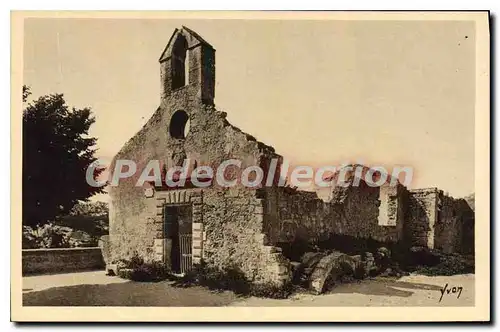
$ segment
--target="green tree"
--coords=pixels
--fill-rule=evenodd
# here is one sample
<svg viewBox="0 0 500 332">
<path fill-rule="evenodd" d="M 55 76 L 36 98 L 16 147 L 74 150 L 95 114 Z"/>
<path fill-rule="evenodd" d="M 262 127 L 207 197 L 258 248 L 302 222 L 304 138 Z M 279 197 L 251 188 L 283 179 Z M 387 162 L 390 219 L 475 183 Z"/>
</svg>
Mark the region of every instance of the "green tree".
<svg viewBox="0 0 500 332">
<path fill-rule="evenodd" d="M 75 205 L 71 210 L 69 214 L 73 216 L 108 216 L 109 210 L 108 203 L 100 201 L 94 202 L 82 202 Z"/>
<path fill-rule="evenodd" d="M 92 195 L 103 192 L 102 188 L 93 187 L 88 184 L 86 178 L 86 172 L 89 165 L 96 160 L 95 155 L 96 138 L 88 136 L 89 129 L 95 120 L 90 108 L 76 109 L 67 106 L 62 94 L 45 95 L 26 105 L 23 111 L 23 225 L 34 226 L 44 224 L 60 215 L 67 214 L 78 201 L 85 201 Z M 27 87 L 23 86 L 23 102 L 31 93 Z M 103 171 L 99 169 L 93 175 L 97 176 Z"/>
</svg>

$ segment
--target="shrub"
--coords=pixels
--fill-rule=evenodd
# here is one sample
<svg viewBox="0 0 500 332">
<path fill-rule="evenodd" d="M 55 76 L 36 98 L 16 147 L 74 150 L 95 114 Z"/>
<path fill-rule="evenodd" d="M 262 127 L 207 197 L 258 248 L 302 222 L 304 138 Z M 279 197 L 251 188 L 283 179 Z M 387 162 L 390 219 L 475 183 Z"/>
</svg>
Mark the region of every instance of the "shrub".
<svg viewBox="0 0 500 332">
<path fill-rule="evenodd" d="M 425 266 L 417 268 L 416 273 L 432 276 L 438 276 L 436 275 L 447 276 L 468 273 L 474 273 L 475 267 L 474 262 L 458 255 L 448 255 L 442 254 L 440 257 L 440 261 L 437 265 L 431 266 Z"/>
<path fill-rule="evenodd" d="M 255 284 L 251 286 L 250 295 L 257 297 L 267 298 L 280 299 L 286 299 L 292 294 L 294 289 L 292 283 L 287 283 L 284 287 L 279 287 L 275 285 L 263 284 Z"/>
<path fill-rule="evenodd" d="M 128 263 L 128 265 L 127 267 L 131 269 L 135 269 L 140 267 L 145 264 L 144 259 L 137 254 L 134 254 Z"/>
<path fill-rule="evenodd" d="M 144 282 L 154 282 L 164 280 L 168 278 L 169 274 L 164 264 L 157 262 L 153 262 L 151 263 L 144 263 L 135 267 L 132 271 L 130 276 L 130 280 Z"/>
<path fill-rule="evenodd" d="M 187 287 L 193 285 L 198 285 L 206 287 L 212 290 L 230 290 L 238 294 L 247 294 L 249 291 L 249 283 L 242 272 L 237 268 L 218 269 L 214 267 L 210 267 L 202 262 L 201 264 L 195 265 L 193 269 L 184 276 L 177 280 L 175 285 L 181 287 Z"/>
<path fill-rule="evenodd" d="M 120 278 L 128 279 L 133 281 L 146 282 L 154 282 L 164 280 L 169 278 L 170 273 L 164 263 L 158 262 L 146 262 L 139 256 L 136 254 L 129 260 L 120 260 L 119 264 L 121 265 L 118 274 Z"/>
<path fill-rule="evenodd" d="M 66 248 L 70 247 L 68 232 L 70 231 L 66 228 L 58 226 L 53 223 L 49 223 L 33 228 L 29 226 L 23 226 L 23 249 L 40 248 Z"/>
<path fill-rule="evenodd" d="M 125 268 L 123 268 L 118 270 L 118 277 L 125 279 L 132 280 L 132 275 L 133 269 Z"/>
</svg>

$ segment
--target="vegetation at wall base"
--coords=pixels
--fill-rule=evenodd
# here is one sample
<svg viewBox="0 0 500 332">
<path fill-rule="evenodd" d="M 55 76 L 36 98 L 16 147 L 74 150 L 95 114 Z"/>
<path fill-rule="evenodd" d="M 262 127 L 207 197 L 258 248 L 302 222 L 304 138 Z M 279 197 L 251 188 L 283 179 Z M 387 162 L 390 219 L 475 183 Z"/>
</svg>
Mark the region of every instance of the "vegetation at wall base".
<svg viewBox="0 0 500 332">
<path fill-rule="evenodd" d="M 231 267 L 224 269 L 220 269 L 208 266 L 203 262 L 194 267 L 193 270 L 177 281 L 175 285 L 179 287 L 187 287 L 193 285 L 197 285 L 202 286 L 214 291 L 231 291 L 241 296 L 251 296 L 268 298 L 283 299 L 289 297 L 293 291 L 293 285 L 289 283 L 281 287 L 273 284 L 253 283 L 246 279 L 242 271 L 236 267 Z"/>
<path fill-rule="evenodd" d="M 139 282 L 156 282 L 161 281 L 172 278 L 171 274 L 164 263 L 158 262 L 145 262 L 142 258 L 135 254 L 130 260 L 122 260 L 118 263 L 123 267 L 118 270 L 118 276 L 121 278 Z"/>
<path fill-rule="evenodd" d="M 432 265 L 422 265 L 416 266 L 412 269 L 414 273 L 430 276 L 449 276 L 461 274 L 475 273 L 475 268 L 474 257 L 470 256 L 463 256 L 456 254 L 447 254 L 436 252 L 433 253 L 439 257 L 439 263 Z"/>
<path fill-rule="evenodd" d="M 268 298 L 283 299 L 289 297 L 292 293 L 294 288 L 291 283 L 287 284 L 283 287 L 270 284 L 251 283 L 246 278 L 239 268 L 231 268 L 221 269 L 210 267 L 204 263 L 202 263 L 194 266 L 192 270 L 183 276 L 179 277 L 167 272 L 161 275 L 162 280 L 173 280 L 173 286 L 185 288 L 195 286 L 205 287 L 212 291 L 230 291 L 240 296 L 251 296 Z M 162 267 L 164 272 L 168 270 L 162 265 L 154 265 L 157 263 L 145 263 L 134 258 L 132 264 L 128 262 L 128 268 L 121 269 L 119 273 L 120 277 L 136 281 L 157 281 L 156 275 L 158 275 L 155 268 Z"/>
</svg>

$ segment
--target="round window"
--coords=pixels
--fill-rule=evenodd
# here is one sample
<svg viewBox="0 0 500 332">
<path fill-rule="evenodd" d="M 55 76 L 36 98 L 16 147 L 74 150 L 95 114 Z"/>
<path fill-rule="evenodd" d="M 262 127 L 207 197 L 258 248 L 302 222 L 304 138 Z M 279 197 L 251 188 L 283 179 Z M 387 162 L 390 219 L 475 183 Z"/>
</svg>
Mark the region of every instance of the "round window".
<svg viewBox="0 0 500 332">
<path fill-rule="evenodd" d="M 190 122 L 188 114 L 184 111 L 180 110 L 174 113 L 170 121 L 169 130 L 171 137 L 178 139 L 184 139 L 188 133 L 190 128 Z"/>
</svg>

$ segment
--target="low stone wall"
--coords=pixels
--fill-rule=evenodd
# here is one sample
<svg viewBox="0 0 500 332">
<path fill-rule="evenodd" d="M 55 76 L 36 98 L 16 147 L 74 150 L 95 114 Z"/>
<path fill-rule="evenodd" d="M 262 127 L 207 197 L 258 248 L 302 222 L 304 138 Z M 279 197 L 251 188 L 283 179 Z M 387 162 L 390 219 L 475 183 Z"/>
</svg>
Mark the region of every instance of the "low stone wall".
<svg viewBox="0 0 500 332">
<path fill-rule="evenodd" d="M 105 270 L 105 265 L 100 247 L 92 247 L 90 248 L 63 248 L 41 249 L 30 249 L 22 250 L 22 271 L 23 275 L 36 274 L 46 274 L 95 270 Z"/>
</svg>

